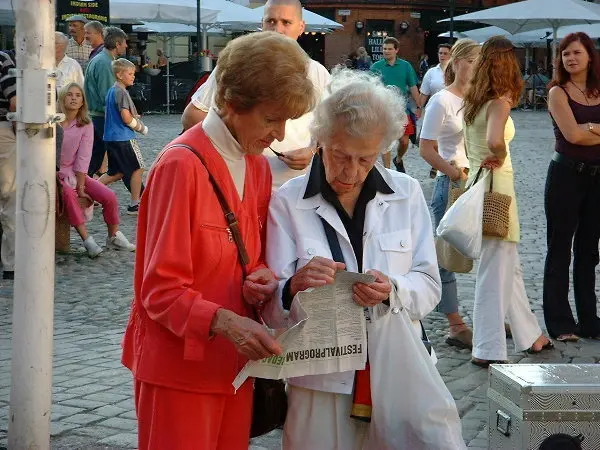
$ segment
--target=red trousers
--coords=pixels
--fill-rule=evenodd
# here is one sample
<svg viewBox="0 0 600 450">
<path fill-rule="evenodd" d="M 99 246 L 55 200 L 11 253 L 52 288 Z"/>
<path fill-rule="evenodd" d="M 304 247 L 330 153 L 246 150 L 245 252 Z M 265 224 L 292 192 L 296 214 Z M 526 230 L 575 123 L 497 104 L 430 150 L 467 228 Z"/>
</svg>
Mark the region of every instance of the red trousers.
<svg viewBox="0 0 600 450">
<path fill-rule="evenodd" d="M 163 387 L 135 380 L 135 399 L 138 422 L 138 450 L 247 450 L 249 445 L 253 391 L 253 381 L 248 381 L 233 395 L 209 394 L 200 394 Z"/>
</svg>

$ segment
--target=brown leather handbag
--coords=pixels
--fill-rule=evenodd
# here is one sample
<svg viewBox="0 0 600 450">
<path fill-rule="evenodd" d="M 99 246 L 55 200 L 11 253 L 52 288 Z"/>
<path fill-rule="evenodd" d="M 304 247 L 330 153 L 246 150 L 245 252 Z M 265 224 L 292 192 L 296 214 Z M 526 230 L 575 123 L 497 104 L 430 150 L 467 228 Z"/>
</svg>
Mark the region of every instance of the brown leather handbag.
<svg viewBox="0 0 600 450">
<path fill-rule="evenodd" d="M 284 425 L 287 412 L 287 396 L 285 388 L 285 383 L 281 380 L 255 378 L 254 383 L 253 406 L 253 412 L 250 437 L 258 437 Z M 176 144 L 171 147 L 183 147 L 194 153 L 205 167 L 210 181 L 224 214 L 233 239 L 236 245 L 244 279 L 248 276 L 246 266 L 249 262 L 249 257 L 235 216 L 228 204 L 223 193 L 208 169 L 202 156 L 193 148 L 184 144 Z M 257 312 L 257 316 L 262 323 L 262 319 Z"/>
</svg>

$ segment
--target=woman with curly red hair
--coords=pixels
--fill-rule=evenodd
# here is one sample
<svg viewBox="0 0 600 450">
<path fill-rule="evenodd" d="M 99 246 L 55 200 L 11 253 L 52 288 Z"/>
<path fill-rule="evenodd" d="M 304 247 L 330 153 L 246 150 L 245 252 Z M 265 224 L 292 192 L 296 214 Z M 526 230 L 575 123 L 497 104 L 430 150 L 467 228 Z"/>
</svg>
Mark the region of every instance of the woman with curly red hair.
<svg viewBox="0 0 600 450">
<path fill-rule="evenodd" d="M 600 338 L 600 320 L 597 314 L 597 299 L 595 291 L 595 268 L 599 263 L 600 217 L 600 89 L 600 58 L 591 38 L 583 32 L 568 34 L 560 43 L 558 56 L 555 63 L 556 71 L 549 94 L 549 111 L 553 120 L 554 133 L 556 139 L 555 152 L 550 163 L 545 187 L 545 210 L 547 221 L 547 255 L 545 265 L 543 299 L 545 322 L 550 335 L 560 341 L 576 341 L 580 337 Z M 568 299 L 571 250 L 573 248 L 573 278 L 575 303 L 579 324 L 575 323 Z"/>
<path fill-rule="evenodd" d="M 507 359 L 507 351 L 504 318 L 510 323 L 516 350 L 536 353 L 553 346 L 551 341 L 543 335 L 536 318 L 531 310 L 525 289 L 517 246 L 520 236 L 519 221 L 509 144 L 515 134 L 515 127 L 510 115 L 511 108 L 517 104 L 523 87 L 521 72 L 510 41 L 500 36 L 495 36 L 486 41 L 482 48 L 469 89 L 464 98 L 465 142 L 470 169 L 468 185 L 472 183 L 480 167 L 493 171 L 493 191 L 508 195 L 512 198 L 509 214 L 510 225 L 507 237 L 503 239 L 484 236 L 477 275 L 473 316 L 474 325 L 472 359 L 473 364 L 486 368 L 491 363 L 502 362 Z"/>
</svg>

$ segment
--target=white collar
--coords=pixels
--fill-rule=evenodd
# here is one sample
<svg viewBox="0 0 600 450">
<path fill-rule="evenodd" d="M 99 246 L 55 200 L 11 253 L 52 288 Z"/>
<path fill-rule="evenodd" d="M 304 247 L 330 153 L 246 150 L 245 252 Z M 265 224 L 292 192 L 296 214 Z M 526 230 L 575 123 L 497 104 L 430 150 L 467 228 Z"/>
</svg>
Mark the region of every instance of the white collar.
<svg viewBox="0 0 600 450">
<path fill-rule="evenodd" d="M 240 145 L 233 136 L 221 118 L 212 106 L 209 110 L 207 115 L 202 124 L 202 128 L 206 134 L 223 158 L 234 161 L 243 159 L 245 155 Z"/>
</svg>

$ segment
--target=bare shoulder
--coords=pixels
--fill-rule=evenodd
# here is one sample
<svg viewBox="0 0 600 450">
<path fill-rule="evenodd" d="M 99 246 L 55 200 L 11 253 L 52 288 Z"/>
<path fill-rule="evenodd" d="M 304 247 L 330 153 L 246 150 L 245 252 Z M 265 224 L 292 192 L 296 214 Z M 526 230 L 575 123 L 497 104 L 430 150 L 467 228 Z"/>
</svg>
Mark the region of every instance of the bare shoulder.
<svg viewBox="0 0 600 450">
<path fill-rule="evenodd" d="M 566 99 L 567 98 L 567 94 L 566 94 L 564 89 L 560 86 L 557 85 L 552 87 L 549 91 L 549 97 L 556 98 L 562 98 Z"/>
</svg>

